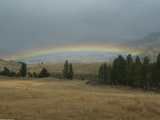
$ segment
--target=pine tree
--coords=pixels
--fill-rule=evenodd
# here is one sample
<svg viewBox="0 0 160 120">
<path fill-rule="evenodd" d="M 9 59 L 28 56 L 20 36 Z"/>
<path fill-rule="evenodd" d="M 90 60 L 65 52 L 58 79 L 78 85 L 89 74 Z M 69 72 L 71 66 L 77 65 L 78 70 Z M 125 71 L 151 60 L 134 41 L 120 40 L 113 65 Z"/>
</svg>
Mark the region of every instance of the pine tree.
<svg viewBox="0 0 160 120">
<path fill-rule="evenodd" d="M 35 77 L 36 79 L 37 75 L 34 70 L 33 77 Z"/>
<path fill-rule="evenodd" d="M 107 82 L 107 77 L 108 79 L 107 74 L 107 64 L 105 62 L 104 64 L 100 66 L 98 73 L 98 78 L 100 82 L 101 83 L 106 84 Z"/>
<path fill-rule="evenodd" d="M 27 75 L 27 67 L 25 63 L 20 63 L 22 64 L 20 70 L 20 75 L 24 77 Z"/>
<path fill-rule="evenodd" d="M 2 75 L 6 76 L 10 76 L 10 70 L 6 67 L 5 66 L 3 72 L 2 70 Z"/>
<path fill-rule="evenodd" d="M 117 70 L 118 74 L 118 80 L 120 84 L 126 84 L 126 62 L 122 56 L 120 54 L 117 60 L 118 60 L 118 72 Z"/>
<path fill-rule="evenodd" d="M 117 58 L 113 60 L 113 63 L 111 71 L 111 84 L 114 85 L 114 84 L 117 85 L 118 83 L 118 59 Z"/>
<path fill-rule="evenodd" d="M 127 84 L 126 85 L 129 83 L 130 86 L 132 84 L 133 74 L 133 61 L 130 53 L 127 57 L 126 62 L 126 82 Z"/>
<path fill-rule="evenodd" d="M 144 57 L 141 69 L 141 73 L 142 81 L 145 89 L 145 87 L 147 87 L 149 91 L 150 80 L 149 79 L 149 63 L 150 59 L 149 61 L 148 57 Z"/>
<path fill-rule="evenodd" d="M 49 77 L 50 75 L 47 70 L 46 68 L 43 68 L 38 76 L 40 78 Z"/>
<path fill-rule="evenodd" d="M 107 69 L 107 84 L 109 84 L 110 86 L 111 82 L 111 71 L 112 67 L 110 66 L 108 66 Z"/>
<path fill-rule="evenodd" d="M 104 82 L 102 83 L 106 84 L 107 82 L 107 64 L 105 62 L 103 65 L 103 76 Z"/>
<path fill-rule="evenodd" d="M 103 66 L 101 65 L 98 72 L 98 78 L 101 84 L 103 81 Z"/>
<path fill-rule="evenodd" d="M 11 77 L 16 76 L 16 72 L 12 71 L 11 70 L 10 75 Z"/>
<path fill-rule="evenodd" d="M 135 60 L 135 62 L 133 72 L 133 85 L 134 83 L 138 90 L 138 87 L 141 83 L 141 72 L 140 74 L 141 70 L 141 63 L 139 57 L 137 56 Z"/>
<path fill-rule="evenodd" d="M 70 62 L 69 66 L 68 79 L 72 80 L 73 78 L 74 71 L 73 70 L 72 64 Z"/>
<path fill-rule="evenodd" d="M 67 59 L 66 62 L 64 64 L 63 74 L 64 78 L 68 79 L 69 68 L 69 64 Z"/>
<path fill-rule="evenodd" d="M 151 82 L 152 86 L 155 85 L 153 86 L 158 86 L 158 74 L 157 70 L 156 63 L 152 63 L 150 66 L 151 78 Z"/>
</svg>

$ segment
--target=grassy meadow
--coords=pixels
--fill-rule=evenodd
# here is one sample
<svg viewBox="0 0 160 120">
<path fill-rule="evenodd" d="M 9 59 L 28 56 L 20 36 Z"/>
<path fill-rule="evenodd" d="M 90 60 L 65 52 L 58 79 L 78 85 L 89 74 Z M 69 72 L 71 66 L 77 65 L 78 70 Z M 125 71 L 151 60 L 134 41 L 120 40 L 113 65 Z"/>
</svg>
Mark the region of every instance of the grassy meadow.
<svg viewBox="0 0 160 120">
<path fill-rule="evenodd" d="M 98 72 L 100 65 L 104 63 L 102 62 L 91 62 L 89 63 L 72 63 L 73 68 L 74 72 L 74 78 L 77 79 L 81 79 L 81 77 L 84 77 L 84 79 L 89 79 L 90 75 L 91 74 L 95 74 L 93 73 Z M 45 64 L 39 64 L 38 66 L 38 62 L 37 64 L 27 64 L 27 71 L 31 72 L 33 74 L 34 70 L 38 75 L 42 69 L 45 68 L 46 68 L 51 75 L 53 77 L 59 78 L 57 77 L 61 76 L 63 75 L 61 75 L 64 67 L 64 63 L 57 63 L 49 64 L 43 63 Z M 0 71 L 3 71 L 4 69 L 4 67 L 6 67 L 10 70 L 12 71 L 19 72 L 19 70 L 21 66 L 22 65 L 18 63 L 13 61 L 6 61 L 0 60 Z"/>
<path fill-rule="evenodd" d="M 34 71 L 38 73 L 39 72 L 40 72 L 42 68 L 47 68 L 47 70 L 51 73 L 62 73 L 64 67 L 64 63 L 55 63 L 53 64 L 39 64 L 41 65 L 33 64 L 29 64 L 27 65 L 28 69 L 28 71 L 33 72 L 34 72 Z M 96 70 L 98 73 L 98 70 L 101 64 L 103 64 L 103 62 L 96 62 L 92 63 L 72 63 L 73 69 L 76 74 L 92 73 L 93 72 Z"/>
<path fill-rule="evenodd" d="M 76 80 L 61 80 L 54 78 L 45 78 L 41 79 L 35 78 L 20 78 L 12 77 L 14 78 L 4 77 L 0 76 L 0 119 L 7 119 L 11 118 L 17 120 L 107 120 L 105 119 L 112 120 L 159 120 L 160 116 L 160 94 L 151 92 L 145 92 L 140 90 L 136 90 L 131 88 L 120 87 L 116 87 L 95 85 L 86 85 L 86 81 Z"/>
</svg>

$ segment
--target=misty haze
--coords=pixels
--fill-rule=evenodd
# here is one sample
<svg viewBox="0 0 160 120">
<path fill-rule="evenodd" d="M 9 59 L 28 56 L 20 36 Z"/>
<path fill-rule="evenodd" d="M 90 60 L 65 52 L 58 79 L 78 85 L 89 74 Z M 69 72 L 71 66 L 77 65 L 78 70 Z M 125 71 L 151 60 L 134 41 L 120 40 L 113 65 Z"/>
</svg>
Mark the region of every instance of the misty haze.
<svg viewBox="0 0 160 120">
<path fill-rule="evenodd" d="M 160 60 L 160 0 L 70 0 L 0 0 L 0 109 L 0 119 L 27 120 L 65 120 L 108 120 L 159 120 L 160 116 Z"/>
</svg>

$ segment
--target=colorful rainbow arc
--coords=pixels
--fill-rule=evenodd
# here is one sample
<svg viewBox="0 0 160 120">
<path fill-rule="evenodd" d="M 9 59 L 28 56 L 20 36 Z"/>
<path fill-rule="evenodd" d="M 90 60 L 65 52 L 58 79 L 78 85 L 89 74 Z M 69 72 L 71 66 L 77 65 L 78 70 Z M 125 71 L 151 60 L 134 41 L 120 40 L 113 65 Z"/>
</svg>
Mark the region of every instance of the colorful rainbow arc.
<svg viewBox="0 0 160 120">
<path fill-rule="evenodd" d="M 47 54 L 61 53 L 64 52 L 73 52 L 88 51 L 105 52 L 109 52 L 123 54 L 129 54 L 136 55 L 140 53 L 140 51 L 138 50 L 129 49 L 124 47 L 120 47 L 109 45 L 72 45 L 68 46 L 60 46 L 47 48 L 34 50 L 28 51 L 24 53 L 21 53 L 17 55 L 16 54 L 11 57 L 10 59 L 15 60 L 19 59 L 23 59 L 35 56 Z"/>
</svg>

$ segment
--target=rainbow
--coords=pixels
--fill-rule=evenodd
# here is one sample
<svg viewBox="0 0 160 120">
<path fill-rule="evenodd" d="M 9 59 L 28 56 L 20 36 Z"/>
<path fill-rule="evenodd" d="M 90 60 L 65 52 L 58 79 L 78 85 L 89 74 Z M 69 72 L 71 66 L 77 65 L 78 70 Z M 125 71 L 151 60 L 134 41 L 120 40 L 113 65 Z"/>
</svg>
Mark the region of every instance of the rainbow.
<svg viewBox="0 0 160 120">
<path fill-rule="evenodd" d="M 32 50 L 17 54 L 12 55 L 10 58 L 10 60 L 26 59 L 27 58 L 36 56 L 41 55 L 49 54 L 62 53 L 76 52 L 85 51 L 89 51 L 104 52 L 108 52 L 122 54 L 129 54 L 136 55 L 142 52 L 139 51 L 141 50 L 136 50 L 130 49 L 126 47 L 121 47 L 117 46 L 119 47 L 112 45 L 107 45 L 98 44 L 94 45 L 72 45 L 58 46 L 54 46 L 47 48 L 41 48 Z"/>
</svg>

